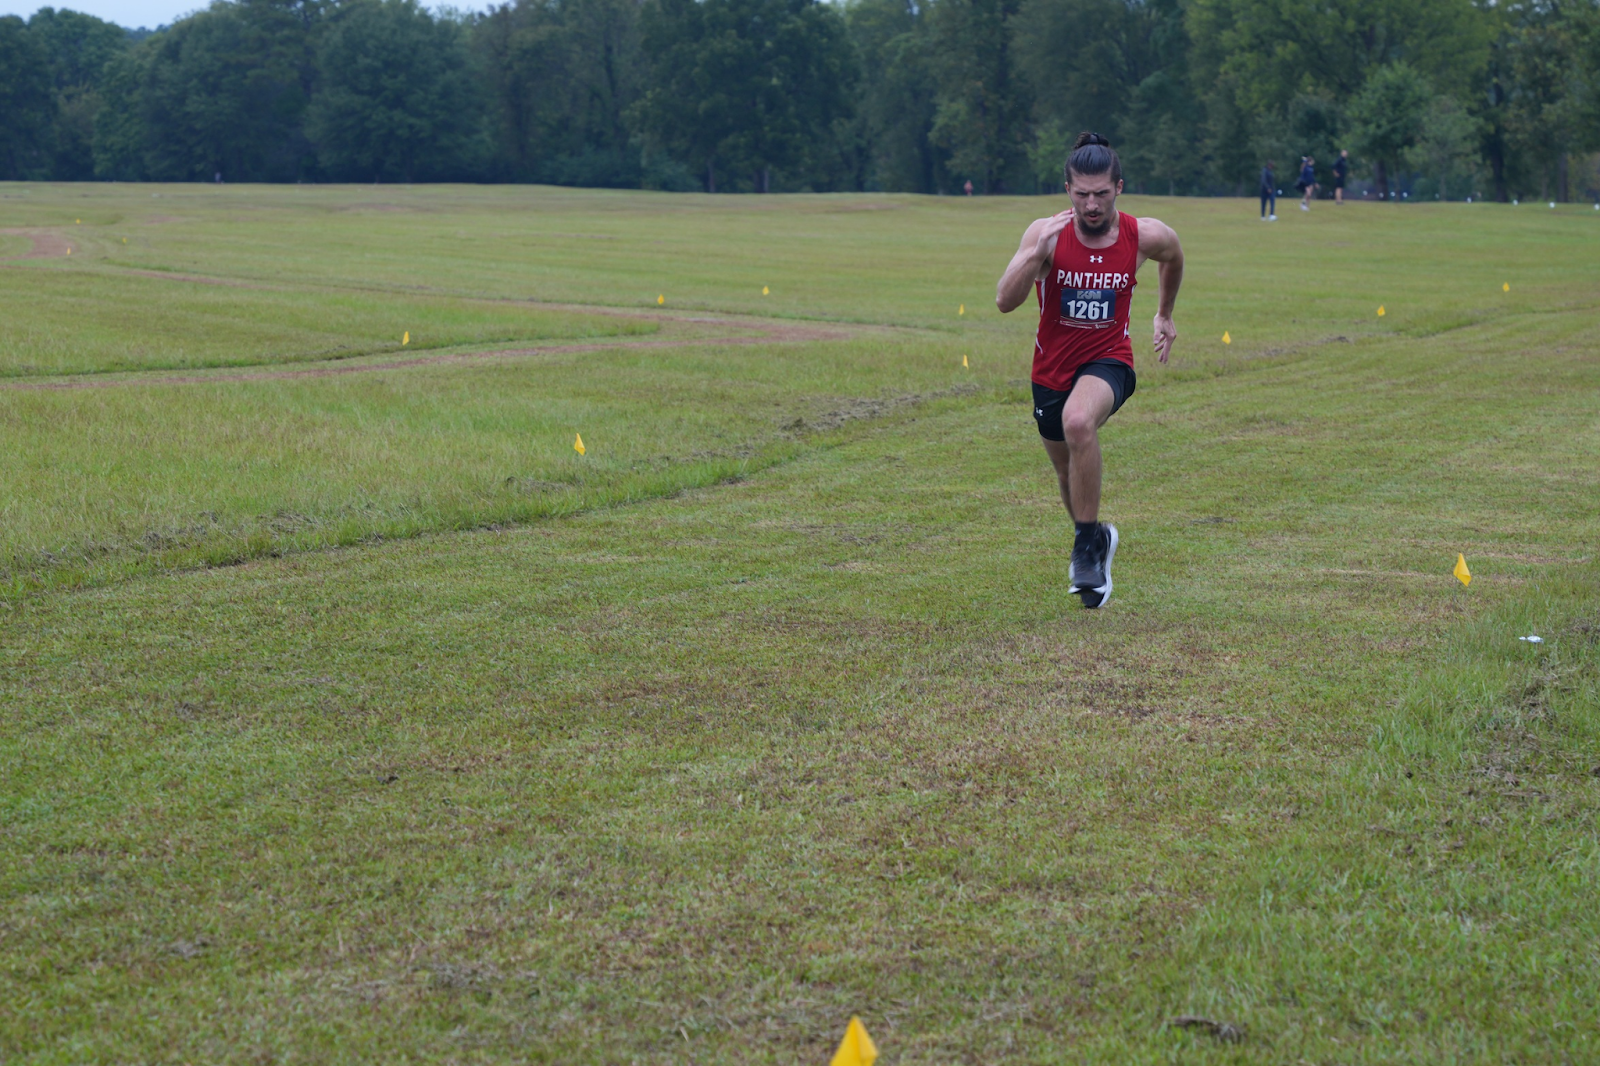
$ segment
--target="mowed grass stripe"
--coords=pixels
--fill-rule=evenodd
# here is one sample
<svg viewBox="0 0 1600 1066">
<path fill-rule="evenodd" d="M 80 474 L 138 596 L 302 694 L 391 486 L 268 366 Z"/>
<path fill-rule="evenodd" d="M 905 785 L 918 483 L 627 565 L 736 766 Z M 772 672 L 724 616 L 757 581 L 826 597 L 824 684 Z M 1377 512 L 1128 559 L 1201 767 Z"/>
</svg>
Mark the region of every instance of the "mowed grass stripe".
<svg viewBox="0 0 1600 1066">
<path fill-rule="evenodd" d="M 276 290 L 216 286 L 188 279 L 169 280 L 93 271 L 34 269 L 7 271 L 0 292 L 0 314 L 8 323 L 0 350 L 0 378 L 259 365 L 350 358 L 381 352 L 551 339 L 646 334 L 659 328 L 647 320 L 578 314 L 493 301 L 316 289 Z"/>
<path fill-rule="evenodd" d="M 231 381 L 64 391 L 0 391 L 0 410 L 15 433 L 16 448 L 0 457 L 13 493 L 3 534 L 13 588 L 103 580 L 136 568 L 236 561 L 274 552 L 353 543 L 366 538 L 519 521 L 711 483 L 789 456 L 814 432 L 876 415 L 911 398 L 976 387 L 971 374 L 961 374 L 956 344 L 915 344 L 919 360 L 908 364 L 905 340 L 879 336 L 841 343 L 705 346 L 542 353 L 527 358 L 303 380 Z M 590 448 L 582 457 L 571 448 L 579 431 Z"/>
</svg>

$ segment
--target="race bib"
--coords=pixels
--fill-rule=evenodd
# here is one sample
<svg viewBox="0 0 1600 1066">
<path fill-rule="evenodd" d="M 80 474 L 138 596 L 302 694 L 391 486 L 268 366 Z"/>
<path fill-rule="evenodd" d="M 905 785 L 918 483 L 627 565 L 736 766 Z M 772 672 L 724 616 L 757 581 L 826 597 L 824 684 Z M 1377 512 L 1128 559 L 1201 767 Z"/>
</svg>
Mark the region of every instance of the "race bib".
<svg viewBox="0 0 1600 1066">
<path fill-rule="evenodd" d="M 1115 318 L 1116 289 L 1075 289 L 1063 288 L 1061 292 L 1061 318 L 1077 325 L 1109 325 Z"/>
</svg>

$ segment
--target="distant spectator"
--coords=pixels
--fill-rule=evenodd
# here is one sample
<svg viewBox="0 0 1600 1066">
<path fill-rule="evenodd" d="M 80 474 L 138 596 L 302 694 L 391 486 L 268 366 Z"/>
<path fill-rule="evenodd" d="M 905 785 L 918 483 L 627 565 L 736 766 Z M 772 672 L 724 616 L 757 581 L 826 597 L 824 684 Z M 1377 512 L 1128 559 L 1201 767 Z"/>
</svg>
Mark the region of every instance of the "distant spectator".
<svg viewBox="0 0 1600 1066">
<path fill-rule="evenodd" d="M 1334 183 L 1335 204 L 1342 204 L 1344 190 L 1349 168 L 1348 159 L 1348 150 L 1341 150 L 1338 158 L 1333 165 Z"/>
<path fill-rule="evenodd" d="M 1300 170 L 1299 178 L 1296 184 L 1296 188 L 1302 191 L 1301 210 L 1309 212 L 1309 202 L 1316 188 L 1314 165 L 1314 158 L 1308 155 L 1303 157 Z"/>
<path fill-rule="evenodd" d="M 967 179 L 964 184 L 964 191 L 966 196 L 972 196 L 974 191 L 974 186 L 970 179 Z"/>
<path fill-rule="evenodd" d="M 1263 221 L 1276 221 L 1275 206 L 1276 194 L 1274 164 L 1269 159 L 1264 165 L 1260 175 L 1259 189 L 1261 205 L 1261 217 Z"/>
</svg>

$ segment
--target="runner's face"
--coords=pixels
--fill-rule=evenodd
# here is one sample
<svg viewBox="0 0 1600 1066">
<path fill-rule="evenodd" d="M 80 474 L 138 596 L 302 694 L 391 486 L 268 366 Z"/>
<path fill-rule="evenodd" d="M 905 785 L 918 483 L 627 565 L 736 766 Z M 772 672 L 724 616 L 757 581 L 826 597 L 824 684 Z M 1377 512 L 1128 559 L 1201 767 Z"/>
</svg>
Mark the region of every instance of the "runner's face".
<svg viewBox="0 0 1600 1066">
<path fill-rule="evenodd" d="M 1087 236 L 1097 236 L 1106 233 L 1116 216 L 1115 209 L 1116 198 L 1123 188 L 1122 181 L 1112 182 L 1109 172 L 1097 175 L 1083 175 L 1072 171 L 1066 186 L 1073 204 L 1077 226 Z"/>
</svg>

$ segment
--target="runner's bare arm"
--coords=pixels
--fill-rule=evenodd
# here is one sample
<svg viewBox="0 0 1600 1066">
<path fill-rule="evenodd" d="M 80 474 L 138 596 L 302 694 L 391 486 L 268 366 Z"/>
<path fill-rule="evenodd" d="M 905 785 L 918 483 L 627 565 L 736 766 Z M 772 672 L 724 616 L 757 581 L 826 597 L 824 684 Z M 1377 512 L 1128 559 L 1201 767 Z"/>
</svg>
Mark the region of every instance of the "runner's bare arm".
<svg viewBox="0 0 1600 1066">
<path fill-rule="evenodd" d="M 1003 274 L 997 286 L 996 305 L 1002 313 L 1009 313 L 1024 302 L 1035 281 L 1039 279 L 1054 250 L 1056 238 L 1074 216 L 1070 210 L 1032 223 L 1025 232 L 1018 250 Z"/>
<path fill-rule="evenodd" d="M 1158 265 L 1158 309 L 1153 321 L 1153 349 L 1158 353 L 1160 362 L 1165 364 L 1177 335 L 1172 319 L 1176 299 L 1183 277 L 1184 257 L 1177 234 L 1168 226 L 1154 218 L 1139 218 L 1139 254 L 1141 258 L 1156 261 Z"/>
</svg>

